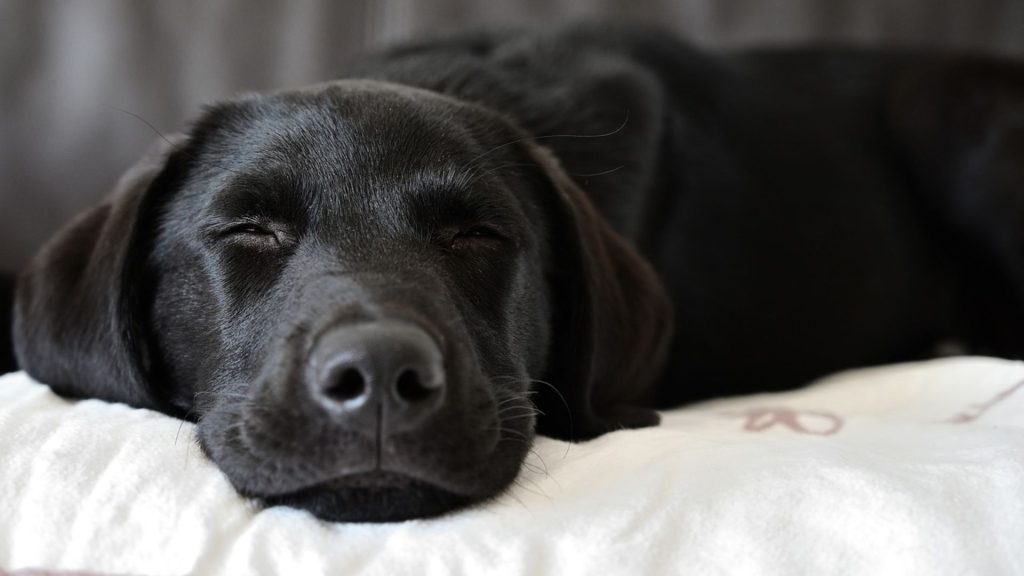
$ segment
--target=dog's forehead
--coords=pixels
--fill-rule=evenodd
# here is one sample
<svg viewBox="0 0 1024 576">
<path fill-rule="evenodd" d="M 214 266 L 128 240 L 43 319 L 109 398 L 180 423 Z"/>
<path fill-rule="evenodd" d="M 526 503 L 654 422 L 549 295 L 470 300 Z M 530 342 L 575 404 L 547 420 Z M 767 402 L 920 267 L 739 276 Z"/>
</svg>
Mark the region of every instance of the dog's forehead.
<svg viewBox="0 0 1024 576">
<path fill-rule="evenodd" d="M 339 155 L 356 162 L 369 162 L 387 156 L 401 155 L 407 164 L 437 160 L 445 154 L 464 152 L 479 140 L 501 130 L 500 121 L 478 108 L 432 92 L 385 82 L 362 80 L 347 80 L 244 99 L 236 103 L 226 114 L 231 118 L 225 134 L 233 146 L 245 148 L 246 153 L 259 155 L 262 161 L 282 160 L 288 162 L 307 159 L 321 163 L 330 161 Z"/>
<path fill-rule="evenodd" d="M 364 79 L 346 79 L 318 83 L 295 89 L 284 90 L 268 94 L 272 98 L 279 97 L 292 100 L 331 100 L 339 103 L 370 104 L 384 104 L 389 106 L 401 103 L 423 105 L 431 105 L 450 108 L 461 108 L 465 106 L 463 102 L 436 92 L 402 84 L 378 80 Z"/>
<path fill-rule="evenodd" d="M 488 162 L 503 166 L 512 164 L 500 154 L 512 150 L 500 144 L 516 141 L 517 135 L 501 117 L 478 107 L 423 90 L 378 81 L 352 80 L 321 84 L 298 90 L 248 97 L 210 110 L 197 128 L 203 144 L 201 162 L 192 168 L 190 189 L 202 195 L 206 210 L 221 211 L 228 204 L 237 213 L 244 206 L 271 205 L 297 205 L 318 218 L 342 215 L 370 220 L 381 218 L 379 207 L 385 205 L 400 211 L 406 202 L 422 202 L 423 196 L 459 198 L 475 203 L 507 194 L 497 186 L 488 185 L 501 171 L 488 169 Z"/>
<path fill-rule="evenodd" d="M 234 174 L 269 174 L 302 180 L 309 184 L 329 187 L 342 181 L 372 181 L 427 172 L 441 173 L 473 168 L 474 161 L 485 156 L 500 160 L 501 154 L 489 154 L 496 147 L 517 137 L 515 130 L 503 117 L 482 108 L 432 92 L 391 83 L 368 80 L 343 80 L 277 93 L 250 96 L 213 107 L 198 121 L 194 133 L 202 143 L 204 164 L 199 164 L 200 177 L 223 182 Z"/>
</svg>

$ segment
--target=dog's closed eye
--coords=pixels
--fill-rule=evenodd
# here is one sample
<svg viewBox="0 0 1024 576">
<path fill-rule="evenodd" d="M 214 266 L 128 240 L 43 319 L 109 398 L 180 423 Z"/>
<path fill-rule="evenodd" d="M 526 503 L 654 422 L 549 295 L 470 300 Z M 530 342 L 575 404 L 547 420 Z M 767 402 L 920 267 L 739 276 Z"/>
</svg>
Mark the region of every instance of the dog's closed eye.
<svg viewBox="0 0 1024 576">
<path fill-rule="evenodd" d="M 282 247 L 286 240 L 286 234 L 282 231 L 269 224 L 250 221 L 245 221 L 228 225 L 216 233 L 217 239 L 253 249 L 273 249 Z"/>
<path fill-rule="evenodd" d="M 454 250 L 459 250 L 472 249 L 476 247 L 491 246 L 505 241 L 506 237 L 493 227 L 485 225 L 473 225 L 455 231 L 451 238 L 451 242 L 450 247 Z"/>
</svg>

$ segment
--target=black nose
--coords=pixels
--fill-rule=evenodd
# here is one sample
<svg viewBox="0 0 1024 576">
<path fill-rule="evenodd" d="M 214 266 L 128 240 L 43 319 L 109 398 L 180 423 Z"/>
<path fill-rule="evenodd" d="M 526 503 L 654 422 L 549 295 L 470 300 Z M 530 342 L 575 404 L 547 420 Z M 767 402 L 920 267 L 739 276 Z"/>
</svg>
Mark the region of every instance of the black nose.
<svg viewBox="0 0 1024 576">
<path fill-rule="evenodd" d="M 433 339 L 423 330 L 410 324 L 395 322 L 370 322 L 335 328 L 321 335 L 311 354 L 309 378 L 314 399 L 340 423 L 374 433 L 379 425 L 386 432 L 401 432 L 415 429 L 442 405 L 445 387 L 445 377 L 441 352 Z"/>
</svg>

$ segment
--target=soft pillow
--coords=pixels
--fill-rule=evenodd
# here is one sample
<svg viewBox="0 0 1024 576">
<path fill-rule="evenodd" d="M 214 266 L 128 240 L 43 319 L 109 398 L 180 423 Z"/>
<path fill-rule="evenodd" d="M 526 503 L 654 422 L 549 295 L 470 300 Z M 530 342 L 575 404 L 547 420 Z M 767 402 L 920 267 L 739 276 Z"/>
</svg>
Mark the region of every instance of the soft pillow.
<svg viewBox="0 0 1024 576">
<path fill-rule="evenodd" d="M 147 574 L 450 574 L 565 574 L 741 573 L 985 574 L 1024 573 L 1024 364 L 983 358 L 962 358 L 863 370 L 842 374 L 800 391 L 718 401 L 665 413 L 659 428 L 612 433 L 580 446 L 540 438 L 513 490 L 494 502 L 437 519 L 386 525 L 324 523 L 304 512 L 283 508 L 258 510 L 236 495 L 222 474 L 198 451 L 192 425 L 156 413 L 92 400 L 73 402 L 59 398 L 20 372 L 0 378 L 0 566 L 10 569 L 37 567 Z"/>
</svg>

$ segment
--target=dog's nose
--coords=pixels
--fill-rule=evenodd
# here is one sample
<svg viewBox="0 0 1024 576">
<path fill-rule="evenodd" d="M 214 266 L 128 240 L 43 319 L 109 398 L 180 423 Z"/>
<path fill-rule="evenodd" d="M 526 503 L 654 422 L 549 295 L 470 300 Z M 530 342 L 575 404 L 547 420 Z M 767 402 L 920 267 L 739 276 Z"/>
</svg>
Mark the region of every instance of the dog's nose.
<svg viewBox="0 0 1024 576">
<path fill-rule="evenodd" d="M 321 335 L 314 348 L 310 360 L 312 392 L 316 401 L 341 423 L 373 433 L 378 425 L 387 433 L 401 432 L 415 429 L 441 406 L 445 390 L 445 378 L 442 355 L 434 340 L 423 330 L 411 324 L 381 321 L 338 327 Z"/>
</svg>

